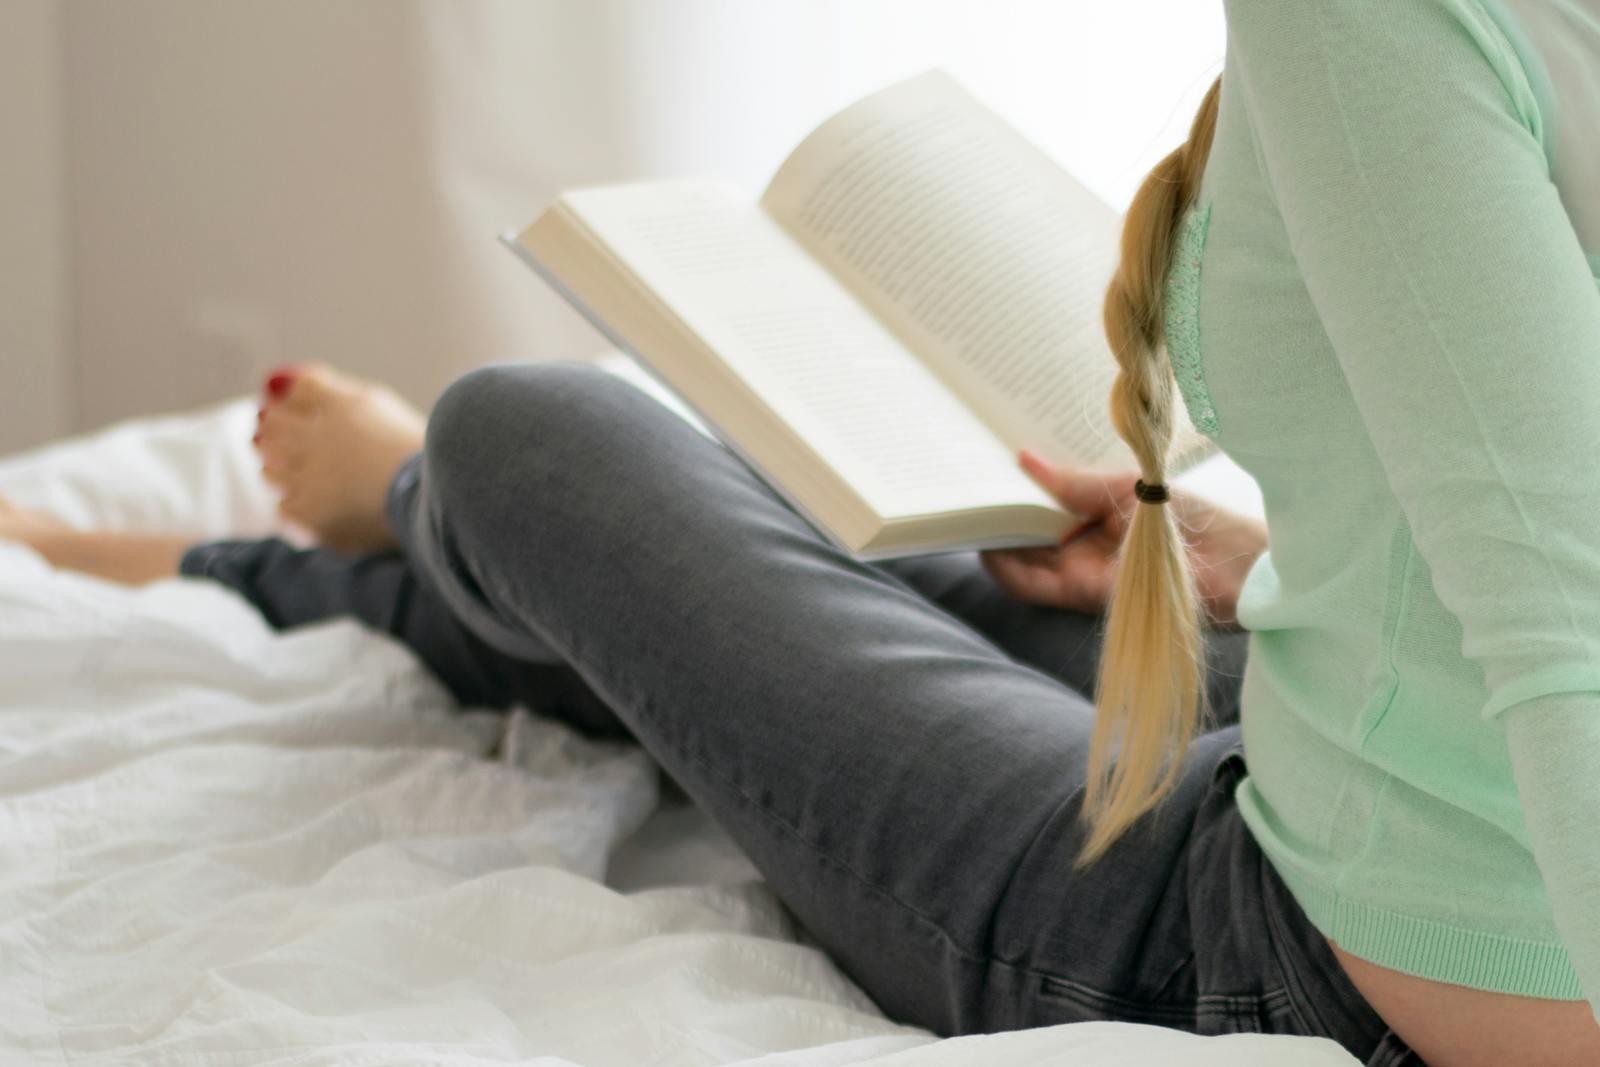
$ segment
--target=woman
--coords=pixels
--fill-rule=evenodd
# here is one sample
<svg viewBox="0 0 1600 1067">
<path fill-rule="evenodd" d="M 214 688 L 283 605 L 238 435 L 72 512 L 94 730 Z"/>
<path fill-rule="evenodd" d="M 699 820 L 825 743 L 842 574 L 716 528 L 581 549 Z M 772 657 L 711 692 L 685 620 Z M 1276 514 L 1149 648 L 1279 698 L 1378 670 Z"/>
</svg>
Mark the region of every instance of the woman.
<svg viewBox="0 0 1600 1067">
<path fill-rule="evenodd" d="M 281 626 L 351 612 L 404 638 L 465 701 L 527 704 L 640 742 L 742 845 L 804 925 L 891 1015 L 950 1034 L 1097 1019 L 1330 1036 L 1368 1065 L 1600 1064 L 1600 537 L 1600 291 L 1582 242 L 1600 250 L 1600 166 L 1583 155 L 1600 68 L 1600 25 L 1576 0 L 1358 0 L 1230 0 L 1227 62 L 1183 145 L 1156 168 L 1131 205 L 1104 319 L 1121 367 L 1111 410 L 1141 469 L 1118 478 L 1024 464 L 1089 523 L 1061 547 L 867 566 L 839 554 L 724 450 L 627 385 L 586 367 L 486 367 L 447 389 L 426 426 L 389 393 L 318 368 L 275 378 L 257 444 L 287 513 L 351 556 L 260 541 L 199 545 L 66 531 L 13 510 L 0 527 L 59 563 L 133 581 L 181 570 L 227 581 Z M 1164 456 L 1177 404 L 1262 484 L 1270 533 L 1164 487 Z M 1240 725 L 1198 733 L 1208 644 L 1212 708 L 1241 707 Z M 1235 618 L 1250 641 L 1242 691 L 1230 691 L 1226 669 Z M 1097 670 L 1085 662 L 1104 609 L 1105 639 Z"/>
</svg>

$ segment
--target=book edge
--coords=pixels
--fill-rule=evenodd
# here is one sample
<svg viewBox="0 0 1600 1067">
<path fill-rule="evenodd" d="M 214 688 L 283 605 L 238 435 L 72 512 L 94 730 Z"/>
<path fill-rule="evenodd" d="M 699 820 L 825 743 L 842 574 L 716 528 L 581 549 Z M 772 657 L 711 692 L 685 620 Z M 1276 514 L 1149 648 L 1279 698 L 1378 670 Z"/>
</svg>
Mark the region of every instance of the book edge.
<svg viewBox="0 0 1600 1067">
<path fill-rule="evenodd" d="M 784 500 L 830 543 L 855 558 L 864 560 L 863 550 L 853 548 L 837 536 L 807 507 L 764 470 L 747 452 L 734 442 L 689 398 L 664 377 L 651 363 L 596 313 L 521 243 L 519 231 L 505 230 L 498 235 L 498 240 L 547 284 L 585 319 L 612 345 L 631 359 L 654 380 L 681 402 L 710 431 L 716 440 L 736 456 L 765 484 Z M 880 517 L 879 534 L 883 530 Z"/>
</svg>

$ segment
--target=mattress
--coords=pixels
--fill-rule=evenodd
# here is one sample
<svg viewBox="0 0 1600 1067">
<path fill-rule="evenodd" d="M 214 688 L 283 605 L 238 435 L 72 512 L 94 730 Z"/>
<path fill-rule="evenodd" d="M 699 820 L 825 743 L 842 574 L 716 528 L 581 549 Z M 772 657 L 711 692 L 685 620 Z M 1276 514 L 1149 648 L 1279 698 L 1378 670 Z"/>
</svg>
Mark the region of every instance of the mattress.
<svg viewBox="0 0 1600 1067">
<path fill-rule="evenodd" d="M 134 590 L 51 569 L 28 549 L 0 543 L 0 1063 L 302 1065 L 414 1064 L 679 1065 L 1005 1064 L 1348 1067 L 1356 1061 L 1328 1040 L 1250 1035 L 1203 1038 L 1155 1027 L 1100 1022 L 951 1040 L 893 1023 L 803 936 L 754 868 L 699 810 L 662 790 L 660 773 L 639 747 L 593 741 L 525 709 L 508 714 L 458 708 L 404 648 L 345 619 L 276 634 L 242 601 L 209 582 L 174 579 Z M 75 524 L 217 536 L 279 530 L 248 448 L 255 404 L 245 398 L 210 409 L 132 423 L 0 461 L 0 495 L 52 510 Z"/>
</svg>

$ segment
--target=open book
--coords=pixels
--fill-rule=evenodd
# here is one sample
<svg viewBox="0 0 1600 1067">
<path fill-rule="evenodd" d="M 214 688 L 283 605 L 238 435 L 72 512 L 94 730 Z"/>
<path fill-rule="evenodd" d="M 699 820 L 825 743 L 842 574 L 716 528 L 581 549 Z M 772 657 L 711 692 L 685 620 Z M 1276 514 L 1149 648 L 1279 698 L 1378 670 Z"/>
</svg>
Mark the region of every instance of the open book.
<svg viewBox="0 0 1600 1067">
<path fill-rule="evenodd" d="M 1056 543 L 1077 522 L 1018 467 L 1017 452 L 1028 446 L 1057 464 L 1128 468 L 1135 462 L 1110 423 L 1108 395 L 1118 369 L 1101 329 L 1101 302 L 1116 262 L 1120 217 L 946 75 L 932 71 L 880 91 L 828 119 L 787 158 L 757 204 L 735 188 L 709 181 L 662 181 L 591 188 L 565 193 L 526 230 L 501 237 L 617 345 L 633 354 L 824 534 L 863 559 L 968 548 Z M 1170 468 L 1174 474 L 1205 457 L 1212 446 L 1181 415 Z"/>
</svg>

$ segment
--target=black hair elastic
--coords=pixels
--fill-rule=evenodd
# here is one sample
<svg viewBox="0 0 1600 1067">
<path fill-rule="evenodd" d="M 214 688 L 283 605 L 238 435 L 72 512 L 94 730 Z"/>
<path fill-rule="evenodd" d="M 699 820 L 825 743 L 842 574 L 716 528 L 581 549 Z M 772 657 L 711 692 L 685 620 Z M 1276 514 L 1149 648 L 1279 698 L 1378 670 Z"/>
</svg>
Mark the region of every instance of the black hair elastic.
<svg viewBox="0 0 1600 1067">
<path fill-rule="evenodd" d="M 1136 480 L 1134 491 L 1135 495 L 1140 502 L 1159 504 L 1166 503 L 1170 498 L 1168 488 L 1165 484 L 1148 485 L 1141 480 Z"/>
</svg>

